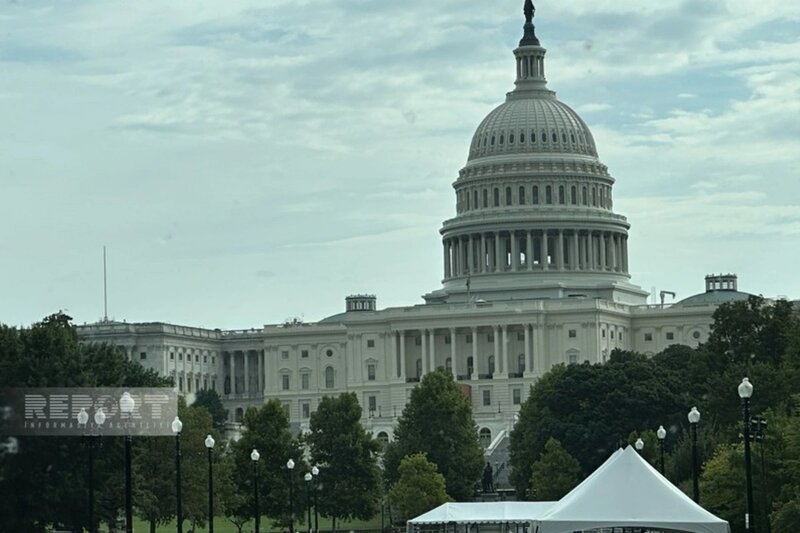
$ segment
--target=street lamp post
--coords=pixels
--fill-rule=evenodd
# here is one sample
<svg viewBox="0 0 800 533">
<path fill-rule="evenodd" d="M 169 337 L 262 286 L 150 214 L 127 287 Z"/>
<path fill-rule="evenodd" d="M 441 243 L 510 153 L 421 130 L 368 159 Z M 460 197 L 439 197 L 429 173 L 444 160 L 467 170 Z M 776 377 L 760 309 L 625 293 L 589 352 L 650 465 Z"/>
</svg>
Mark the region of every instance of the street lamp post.
<svg viewBox="0 0 800 533">
<path fill-rule="evenodd" d="M 666 431 L 662 424 L 658 429 L 656 433 L 659 440 L 660 446 L 660 466 L 661 474 L 665 476 L 664 453 L 664 445 L 665 443 Z"/>
<path fill-rule="evenodd" d="M 213 490 L 213 473 L 212 469 L 213 461 L 213 450 L 215 443 L 215 441 L 211 435 L 207 435 L 204 444 L 207 449 L 208 463 L 208 516 L 209 524 L 208 533 L 213 533 L 214 529 L 214 513 Z"/>
<path fill-rule="evenodd" d="M 743 403 L 743 427 L 745 451 L 746 491 L 747 498 L 746 501 L 745 526 L 745 530 L 749 532 L 753 530 L 753 496 L 752 479 L 750 433 L 750 399 L 753 393 L 753 386 L 746 376 L 738 386 L 738 393 Z"/>
<path fill-rule="evenodd" d="M 132 439 L 130 433 L 126 429 L 125 442 L 125 506 L 126 520 L 125 529 L 126 533 L 133 533 L 132 491 L 132 473 L 131 469 Z M 135 406 L 135 402 L 128 391 L 123 393 L 119 403 L 120 411 L 126 414 L 129 420 Z"/>
<path fill-rule="evenodd" d="M 317 466 L 313 466 L 311 472 L 314 479 L 314 532 L 319 533 L 318 520 L 318 507 L 317 503 L 318 493 L 318 480 L 319 470 Z"/>
<path fill-rule="evenodd" d="M 288 474 L 289 486 L 289 518 L 290 522 L 289 529 L 289 533 L 294 533 L 293 524 L 294 515 L 293 510 L 293 470 L 295 465 L 294 461 L 290 458 L 286 464 Z"/>
<path fill-rule="evenodd" d="M 644 447 L 644 442 L 641 438 L 637 438 L 634 445 L 637 452 L 641 453 Z"/>
<path fill-rule="evenodd" d="M 312 474 L 309 472 L 304 475 L 306 494 L 307 521 L 309 533 L 311 533 L 312 526 L 311 517 L 310 494 L 310 489 L 309 491 L 310 483 L 313 478 Z"/>
<path fill-rule="evenodd" d="M 182 498 L 181 475 L 181 460 L 180 439 L 180 435 L 182 428 L 182 423 L 177 415 L 170 426 L 175 435 L 176 457 L 175 461 L 176 467 L 176 496 L 177 506 L 176 510 L 177 533 L 182 533 L 183 529 L 182 527 L 183 519 Z"/>
<path fill-rule="evenodd" d="M 688 414 L 692 438 L 692 464 L 693 486 L 693 496 L 696 503 L 700 503 L 699 486 L 698 457 L 697 446 L 697 425 L 700 420 L 701 414 L 694 406 Z"/>
<path fill-rule="evenodd" d="M 255 449 L 253 449 L 250 455 L 250 457 L 253 463 L 253 475 L 254 499 L 255 533 L 260 533 L 260 513 L 259 504 L 258 481 L 258 476 L 257 467 L 260 456 L 259 452 Z"/>
<path fill-rule="evenodd" d="M 91 434 L 86 437 L 86 441 L 89 452 L 88 469 L 88 507 L 89 529 L 89 533 L 96 533 L 96 528 L 94 512 L 94 484 L 93 480 L 94 474 L 94 449 L 97 443 L 97 436 Z M 94 419 L 96 426 L 100 427 L 104 424 L 106 417 L 101 407 L 95 412 Z M 85 427 L 88 422 L 89 418 L 88 414 L 83 407 L 77 415 L 78 423 Z"/>
</svg>

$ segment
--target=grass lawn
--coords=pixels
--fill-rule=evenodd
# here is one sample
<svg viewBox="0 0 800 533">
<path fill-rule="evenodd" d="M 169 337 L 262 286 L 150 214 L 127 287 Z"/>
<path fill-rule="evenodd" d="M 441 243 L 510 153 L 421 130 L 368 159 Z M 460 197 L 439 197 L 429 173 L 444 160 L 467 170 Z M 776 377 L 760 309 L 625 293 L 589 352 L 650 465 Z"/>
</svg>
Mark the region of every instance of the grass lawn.
<svg viewBox="0 0 800 533">
<path fill-rule="evenodd" d="M 380 529 L 381 523 L 380 514 L 371 520 L 367 521 L 337 522 L 337 530 L 344 532 L 354 529 Z M 214 533 L 238 533 L 237 528 L 226 517 L 216 517 L 214 521 Z M 283 531 L 275 526 L 270 518 L 263 516 L 261 520 L 260 531 L 264 533 Z M 149 533 L 149 523 L 134 518 L 134 533 Z M 176 523 L 173 519 L 169 524 L 155 528 L 157 533 L 176 533 Z M 330 530 L 331 524 L 330 520 L 319 517 L 319 526 L 321 531 Z M 252 533 L 254 529 L 254 522 L 252 520 L 243 527 L 243 533 Z M 303 523 L 295 523 L 296 533 L 307 531 L 307 526 Z M 191 525 L 188 521 L 184 521 L 183 529 L 185 533 L 189 533 Z M 194 533 L 207 533 L 207 524 L 206 527 L 196 529 Z"/>
</svg>

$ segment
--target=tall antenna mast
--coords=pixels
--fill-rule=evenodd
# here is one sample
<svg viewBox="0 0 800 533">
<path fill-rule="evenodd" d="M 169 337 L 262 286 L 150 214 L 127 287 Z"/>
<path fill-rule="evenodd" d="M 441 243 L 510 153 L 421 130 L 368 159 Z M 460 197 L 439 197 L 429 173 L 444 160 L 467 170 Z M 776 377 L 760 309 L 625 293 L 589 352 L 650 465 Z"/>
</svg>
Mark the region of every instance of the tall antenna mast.
<svg viewBox="0 0 800 533">
<path fill-rule="evenodd" d="M 106 257 L 106 247 L 104 244 L 103 249 L 103 280 L 104 288 L 103 286 L 104 292 L 104 317 L 103 321 L 108 323 L 107 304 L 107 280 Z"/>
</svg>

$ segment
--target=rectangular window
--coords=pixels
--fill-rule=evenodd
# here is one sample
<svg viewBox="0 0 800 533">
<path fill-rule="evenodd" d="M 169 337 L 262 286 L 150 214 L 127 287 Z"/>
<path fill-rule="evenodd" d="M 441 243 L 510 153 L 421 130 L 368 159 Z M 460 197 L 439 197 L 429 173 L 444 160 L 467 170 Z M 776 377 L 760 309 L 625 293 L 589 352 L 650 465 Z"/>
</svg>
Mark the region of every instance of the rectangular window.
<svg viewBox="0 0 800 533">
<path fill-rule="evenodd" d="M 488 390 L 483 390 L 483 405 L 486 406 L 490 406 L 491 404 L 491 390 L 486 389 Z"/>
<path fill-rule="evenodd" d="M 195 383 L 195 390 L 198 391 L 200 390 L 200 379 L 198 378 L 196 378 Z"/>
<path fill-rule="evenodd" d="M 601 334 L 602 338 L 606 338 L 606 330 L 601 330 Z"/>
<path fill-rule="evenodd" d="M 377 400 L 376 396 L 372 395 L 368 397 L 368 411 L 373 412 L 377 410 Z"/>
<path fill-rule="evenodd" d="M 421 346 L 421 337 L 415 337 L 415 345 L 420 346 Z"/>
<path fill-rule="evenodd" d="M 289 418 L 291 417 L 290 412 L 291 414 L 291 403 L 289 402 L 284 402 L 283 401 L 282 406 L 287 417 Z"/>
<path fill-rule="evenodd" d="M 473 340 L 472 335 L 467 335 L 466 338 L 466 344 L 472 344 Z"/>
<path fill-rule="evenodd" d="M 144 360 L 147 359 L 147 353 L 145 352 L 140 352 L 140 360 Z"/>
<path fill-rule="evenodd" d="M 289 390 L 290 386 L 290 378 L 289 374 L 284 374 L 281 376 L 282 382 L 282 390 Z"/>
<path fill-rule="evenodd" d="M 301 353 L 301 358 L 308 358 L 309 354 L 309 351 L 307 350 L 302 350 Z"/>
<path fill-rule="evenodd" d="M 368 339 L 367 342 L 367 347 L 370 348 L 374 348 L 375 346 L 375 340 L 373 339 Z"/>
<path fill-rule="evenodd" d="M 674 340 L 674 333 L 672 332 L 667 332 L 666 335 L 666 339 L 669 340 Z"/>
<path fill-rule="evenodd" d="M 216 380 L 214 379 L 212 379 L 211 386 L 212 390 L 216 391 Z"/>
<path fill-rule="evenodd" d="M 645 333 L 644 336 L 644 340 L 647 341 L 652 341 L 653 338 L 652 333 Z"/>
<path fill-rule="evenodd" d="M 204 355 L 203 358 L 203 363 L 207 363 L 208 362 L 207 359 L 207 355 Z"/>
<path fill-rule="evenodd" d="M 180 353 L 178 355 L 178 360 L 181 361 L 183 360 L 183 355 L 184 354 Z"/>
<path fill-rule="evenodd" d="M 170 355 L 169 359 L 170 357 L 170 360 L 174 360 L 174 353 L 170 352 L 169 356 Z"/>
<path fill-rule="evenodd" d="M 187 392 L 192 392 L 192 382 L 191 378 L 187 378 L 186 383 L 187 388 Z"/>
<path fill-rule="evenodd" d="M 369 364 L 367 368 L 368 370 L 368 380 L 373 382 L 376 378 L 376 365 L 374 364 Z"/>
<path fill-rule="evenodd" d="M 517 388 L 516 388 L 512 390 L 512 401 L 513 405 L 520 405 L 521 401 L 521 390 Z"/>
<path fill-rule="evenodd" d="M 569 364 L 577 364 L 577 355 L 573 354 L 569 355 Z"/>
<path fill-rule="evenodd" d="M 445 335 L 444 340 L 445 345 L 450 345 L 451 343 L 451 339 L 450 335 Z"/>
<path fill-rule="evenodd" d="M 184 382 L 183 377 L 179 377 L 178 383 L 179 385 L 179 391 L 183 392 L 184 388 Z"/>
<path fill-rule="evenodd" d="M 610 333 L 610 338 L 613 339 L 615 338 L 615 333 L 612 329 Z"/>
<path fill-rule="evenodd" d="M 493 333 L 489 333 L 487 336 L 487 339 L 489 342 L 493 342 L 494 340 L 494 335 Z"/>
<path fill-rule="evenodd" d="M 301 374 L 301 387 L 304 391 L 309 389 L 310 379 L 310 374 L 306 373 L 302 373 L 304 374 Z"/>
<path fill-rule="evenodd" d="M 308 419 L 310 416 L 310 404 L 307 402 L 305 402 L 301 404 L 302 416 L 303 419 Z"/>
<path fill-rule="evenodd" d="M 569 329 L 571 330 L 568 330 L 568 337 L 571 338 L 576 338 L 577 336 L 577 330 L 573 329 Z"/>
<path fill-rule="evenodd" d="M 288 359 L 289 357 L 289 351 L 287 350 L 283 350 L 281 353 L 282 360 L 283 359 Z"/>
<path fill-rule="evenodd" d="M 208 389 L 208 382 L 207 378 L 204 378 L 203 383 L 203 389 L 206 390 Z"/>
<path fill-rule="evenodd" d="M 517 335 L 517 340 L 520 341 L 524 341 L 524 333 L 522 332 L 518 332 Z"/>
<path fill-rule="evenodd" d="M 215 364 L 215 356 L 212 356 L 212 365 Z"/>
<path fill-rule="evenodd" d="M 199 354 L 196 354 L 195 357 L 195 362 L 198 362 L 199 364 Z"/>
</svg>

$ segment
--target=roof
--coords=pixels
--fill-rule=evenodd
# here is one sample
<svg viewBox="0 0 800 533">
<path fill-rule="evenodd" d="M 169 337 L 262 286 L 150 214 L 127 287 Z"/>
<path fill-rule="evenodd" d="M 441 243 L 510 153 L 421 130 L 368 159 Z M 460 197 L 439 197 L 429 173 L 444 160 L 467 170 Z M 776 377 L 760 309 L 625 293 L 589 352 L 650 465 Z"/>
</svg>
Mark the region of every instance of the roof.
<svg viewBox="0 0 800 533">
<path fill-rule="evenodd" d="M 625 450 L 616 452 L 590 476 L 564 497 L 537 521 L 536 533 L 565 533 L 574 531 L 616 527 L 649 528 L 697 533 L 730 533 L 729 524 L 702 508 L 657 471 L 635 451 L 630 445 Z"/>
<path fill-rule="evenodd" d="M 432 510 L 409 521 L 409 524 L 419 524 L 476 523 L 530 523 L 546 513 L 557 502 L 511 502 L 503 501 L 497 502 L 446 503 Z"/>
<path fill-rule="evenodd" d="M 719 305 L 724 303 L 747 300 L 751 294 L 734 290 L 711 290 L 688 297 L 672 305 L 681 306 Z"/>
</svg>

